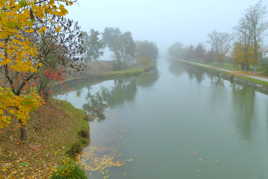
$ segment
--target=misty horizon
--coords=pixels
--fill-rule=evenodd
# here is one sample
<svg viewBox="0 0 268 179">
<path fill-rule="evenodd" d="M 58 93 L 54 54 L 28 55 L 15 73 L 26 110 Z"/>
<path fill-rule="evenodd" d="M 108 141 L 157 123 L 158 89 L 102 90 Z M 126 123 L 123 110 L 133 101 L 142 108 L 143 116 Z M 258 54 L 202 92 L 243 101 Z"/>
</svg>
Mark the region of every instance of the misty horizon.
<svg viewBox="0 0 268 179">
<path fill-rule="evenodd" d="M 243 0 L 231 1 L 233 0 L 219 1 L 207 0 L 200 2 L 198 2 L 191 0 L 183 2 L 179 2 L 174 0 L 145 1 L 140 0 L 136 1 L 130 1 L 116 0 L 112 1 L 102 0 L 98 1 L 79 1 L 77 5 L 69 8 L 69 17 L 79 22 L 79 23 L 84 31 L 88 31 L 91 29 L 95 29 L 99 31 L 103 31 L 105 27 L 117 27 L 124 31 L 130 31 L 133 35 L 134 39 L 141 40 L 148 40 L 156 42 L 160 49 L 165 49 L 175 42 L 180 42 L 187 45 L 202 43 L 206 45 L 208 33 L 215 31 L 232 33 L 239 20 L 243 15 L 246 9 L 257 2 L 256 0 Z"/>
</svg>

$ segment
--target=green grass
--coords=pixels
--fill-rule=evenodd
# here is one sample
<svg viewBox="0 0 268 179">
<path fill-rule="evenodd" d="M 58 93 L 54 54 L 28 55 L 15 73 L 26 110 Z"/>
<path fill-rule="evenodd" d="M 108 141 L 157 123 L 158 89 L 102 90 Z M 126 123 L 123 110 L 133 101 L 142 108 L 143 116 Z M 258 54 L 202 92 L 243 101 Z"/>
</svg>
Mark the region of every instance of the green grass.
<svg viewBox="0 0 268 179">
<path fill-rule="evenodd" d="M 108 77 L 112 77 L 113 79 L 113 77 L 132 76 L 138 75 L 144 72 L 145 70 L 142 68 L 131 68 L 129 69 L 124 70 L 109 72 L 110 73 L 106 73 L 102 76 Z"/>
<path fill-rule="evenodd" d="M 86 173 L 74 162 L 76 161 L 70 160 L 69 160 L 62 165 L 58 167 L 56 171 L 55 171 L 50 179 L 87 179 Z"/>
<path fill-rule="evenodd" d="M 210 63 L 207 65 L 211 65 L 219 68 L 223 68 L 227 70 L 231 70 L 234 71 L 239 70 L 239 66 L 237 65 L 236 65 L 229 63 Z"/>
<path fill-rule="evenodd" d="M 222 67 L 208 64 L 202 64 L 193 62 L 181 61 L 180 62 L 196 66 L 204 69 L 208 71 L 216 72 L 220 72 L 225 74 L 227 75 L 234 76 L 238 78 L 246 80 L 252 82 L 256 84 L 261 84 L 259 85 L 267 86 L 268 88 L 268 82 L 266 81 L 261 80 L 249 77 L 242 74 L 238 74 L 231 72 L 227 72 L 220 69 Z M 213 68 L 216 67 L 218 68 Z M 225 67 L 224 69 L 226 69 Z"/>
<path fill-rule="evenodd" d="M 88 145 L 89 141 L 89 139 L 88 137 L 86 138 L 78 134 L 83 133 L 88 133 L 89 129 L 89 125 L 87 120 L 85 120 L 86 116 L 86 113 L 82 110 L 76 108 L 71 104 L 68 102 L 60 100 L 55 100 L 57 103 L 59 108 L 72 118 L 74 120 L 72 125 L 71 127 L 74 134 L 72 134 L 76 136 L 76 140 L 75 140 L 66 147 L 66 154 L 67 154 L 71 157 L 75 157 L 76 154 L 82 151 L 83 148 Z"/>
<path fill-rule="evenodd" d="M 156 68 L 156 64 L 152 63 L 150 63 L 150 64 L 138 66 L 122 70 L 113 71 L 104 73 L 94 76 L 85 76 L 77 79 L 73 79 L 67 80 L 61 84 L 55 85 L 52 89 L 54 95 L 62 94 L 71 91 L 80 89 L 86 85 L 93 85 L 99 83 L 103 81 L 124 78 L 126 77 L 137 76 L 145 72 L 151 71 L 152 69 Z"/>
<path fill-rule="evenodd" d="M 258 66 L 257 64 L 256 72 L 262 75 L 268 76 L 268 65 L 266 64 L 259 64 Z"/>
<path fill-rule="evenodd" d="M 261 84 L 259 85 L 267 86 L 268 88 L 268 82 L 267 81 L 263 81 L 258 79 L 247 77 L 249 76 L 237 75 L 233 75 L 239 78 L 247 80 L 256 84 Z"/>
</svg>

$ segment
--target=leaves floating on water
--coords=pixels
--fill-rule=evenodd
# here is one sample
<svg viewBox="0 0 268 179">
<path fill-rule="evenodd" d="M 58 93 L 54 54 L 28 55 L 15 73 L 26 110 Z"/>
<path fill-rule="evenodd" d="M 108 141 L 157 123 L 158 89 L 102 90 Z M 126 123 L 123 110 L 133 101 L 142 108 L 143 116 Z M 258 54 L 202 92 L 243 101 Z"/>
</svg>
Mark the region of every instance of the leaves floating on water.
<svg viewBox="0 0 268 179">
<path fill-rule="evenodd" d="M 105 179 L 110 178 L 109 169 L 121 167 L 125 165 L 125 162 L 119 159 L 119 154 L 118 154 L 115 152 L 111 152 L 111 151 L 106 154 L 100 155 L 96 152 L 103 150 L 103 147 L 91 147 L 90 149 L 84 152 L 80 155 L 78 157 L 79 160 L 84 169 L 86 170 L 90 173 L 96 172 L 102 174 L 103 178 Z"/>
</svg>

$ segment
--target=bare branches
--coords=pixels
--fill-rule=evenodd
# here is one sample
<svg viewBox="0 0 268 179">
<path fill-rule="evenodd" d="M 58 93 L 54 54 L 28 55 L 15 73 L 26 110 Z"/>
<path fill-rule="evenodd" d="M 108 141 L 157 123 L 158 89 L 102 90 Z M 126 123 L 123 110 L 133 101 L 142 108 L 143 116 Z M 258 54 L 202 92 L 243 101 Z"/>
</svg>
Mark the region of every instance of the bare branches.
<svg viewBox="0 0 268 179">
<path fill-rule="evenodd" d="M 231 35 L 227 33 L 222 32 L 218 32 L 214 31 L 208 35 L 209 39 L 208 43 L 210 44 L 211 50 L 215 55 L 216 57 L 219 61 L 223 61 L 224 60 L 226 56 L 229 52 L 232 46 L 231 47 L 231 43 L 233 39 L 232 35 Z"/>
</svg>

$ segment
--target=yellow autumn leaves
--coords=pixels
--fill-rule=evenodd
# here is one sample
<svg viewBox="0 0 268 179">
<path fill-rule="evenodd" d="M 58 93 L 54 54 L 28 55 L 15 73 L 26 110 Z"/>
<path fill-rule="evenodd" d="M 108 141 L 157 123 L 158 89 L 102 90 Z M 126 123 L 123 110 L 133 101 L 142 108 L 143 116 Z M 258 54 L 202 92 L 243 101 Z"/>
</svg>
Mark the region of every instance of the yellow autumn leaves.
<svg viewBox="0 0 268 179">
<path fill-rule="evenodd" d="M 29 38 L 30 34 L 34 32 L 43 33 L 46 31 L 46 25 L 41 23 L 47 21 L 48 21 L 49 15 L 63 16 L 67 14 L 68 11 L 65 8 L 64 4 L 72 4 L 72 1 L 68 0 L 46 0 L 42 1 L 34 0 L 1 0 L 0 7 L 0 39 L 4 40 L 0 43 L 0 49 L 4 49 L 0 51 L 0 58 L 2 59 L 2 63 L 0 65 L 4 65 L 12 63 L 12 67 L 15 71 L 19 69 L 24 72 L 31 71 L 29 72 L 34 72 L 36 67 L 34 62 L 33 64 L 33 58 L 37 56 L 36 49 Z M 25 63 L 25 61 L 30 61 L 32 62 Z M 57 31 L 61 30 L 57 27 Z M 12 59 L 11 61 L 8 59 Z"/>
<path fill-rule="evenodd" d="M 11 89 L 3 88 L 0 87 L 0 102 L 1 100 L 0 107 L 0 128 L 6 127 L 11 123 L 15 116 L 20 123 L 24 125 L 26 124 L 30 114 L 33 110 L 39 107 L 42 101 L 41 97 L 39 96 L 34 92 L 30 92 L 30 93 L 26 95 L 18 96 L 14 95 Z"/>
<path fill-rule="evenodd" d="M 233 56 L 234 59 L 237 64 L 256 64 L 257 62 L 257 58 L 255 57 L 254 48 L 255 47 L 249 46 L 248 47 L 240 43 L 235 43 L 232 56 Z"/>
<path fill-rule="evenodd" d="M 56 16 L 65 16 L 68 12 L 65 7 L 73 4 L 73 0 L 0 0 L 0 68 L 5 69 L 6 71 L 14 73 L 22 77 L 22 81 L 25 74 L 26 74 L 39 72 L 39 68 L 42 64 L 38 58 L 39 53 L 31 37 L 36 33 L 42 34 L 46 32 L 48 24 L 43 22 L 49 22 L 49 18 Z M 11 123 L 13 119 L 17 119 L 21 124 L 25 125 L 29 117 L 31 111 L 37 108 L 42 104 L 42 100 L 40 96 L 32 90 L 24 91 L 19 95 L 15 93 L 13 87 L 20 85 L 9 83 L 10 87 L 6 86 L 0 87 L 0 128 L 6 127 Z M 9 75 L 9 77 L 5 74 L 6 81 L 17 81 L 9 78 L 11 78 L 15 75 Z M 55 30 L 59 32 L 61 28 L 59 27 Z M 24 81 L 28 83 L 30 81 Z"/>
<path fill-rule="evenodd" d="M 9 65 L 9 68 L 14 71 L 19 72 L 35 72 L 37 71 L 37 67 L 40 65 L 37 61 L 33 61 L 32 58 L 38 55 L 37 49 L 35 48 L 34 47 L 32 43 L 26 39 L 24 39 L 21 35 L 17 35 L 16 38 L 11 39 L 5 42 L 0 42 L 0 48 L 5 50 L 1 53 L 0 54 L 0 58 L 2 59 L 0 62 L 0 66 L 7 65 Z"/>
</svg>

